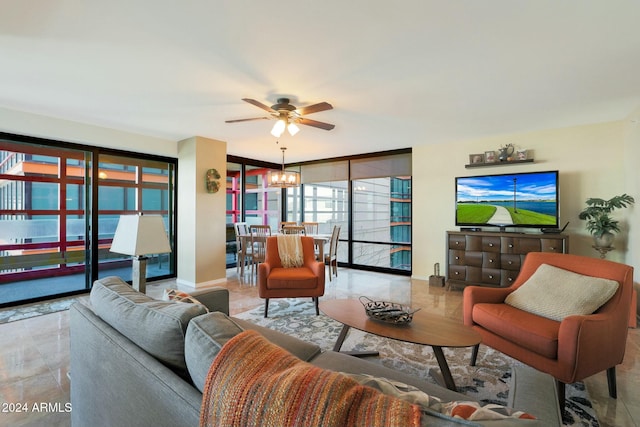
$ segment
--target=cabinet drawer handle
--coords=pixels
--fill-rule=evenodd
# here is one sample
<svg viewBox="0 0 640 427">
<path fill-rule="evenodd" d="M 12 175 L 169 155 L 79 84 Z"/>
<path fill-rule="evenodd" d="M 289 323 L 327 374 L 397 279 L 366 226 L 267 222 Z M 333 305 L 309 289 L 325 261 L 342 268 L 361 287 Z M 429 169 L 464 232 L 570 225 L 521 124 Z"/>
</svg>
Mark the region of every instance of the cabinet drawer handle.
<svg viewBox="0 0 640 427">
<path fill-rule="evenodd" d="M 508 279 L 509 282 L 512 282 L 513 280 L 510 276 Z"/>
<path fill-rule="evenodd" d="M 489 261 L 490 263 L 494 263 L 492 262 L 495 260 L 491 259 Z"/>
<path fill-rule="evenodd" d="M 459 241 L 455 241 L 455 245 L 458 245 L 459 243 Z"/>
<path fill-rule="evenodd" d="M 493 243 L 488 243 L 490 244 L 487 246 L 492 247 L 495 245 Z"/>
<path fill-rule="evenodd" d="M 513 248 L 514 247 L 513 244 L 509 244 L 508 246 L 509 248 Z"/>
<path fill-rule="evenodd" d="M 456 256 L 455 259 L 458 260 L 460 259 L 459 256 Z"/>
<path fill-rule="evenodd" d="M 460 273 L 459 272 L 455 272 L 455 275 L 459 275 Z"/>
<path fill-rule="evenodd" d="M 491 275 L 487 276 L 491 279 L 493 278 L 493 275 Z"/>
<path fill-rule="evenodd" d="M 555 249 L 555 247 L 550 247 L 549 249 L 552 251 L 556 250 Z"/>
<path fill-rule="evenodd" d="M 511 265 L 514 263 L 512 261 L 508 261 L 508 264 Z"/>
</svg>

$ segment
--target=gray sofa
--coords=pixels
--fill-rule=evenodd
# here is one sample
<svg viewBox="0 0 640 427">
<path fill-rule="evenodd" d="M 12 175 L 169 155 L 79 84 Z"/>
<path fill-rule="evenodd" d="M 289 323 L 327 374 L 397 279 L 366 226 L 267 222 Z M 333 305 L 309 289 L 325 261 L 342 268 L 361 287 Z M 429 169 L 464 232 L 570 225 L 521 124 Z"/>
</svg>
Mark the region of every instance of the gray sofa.
<svg viewBox="0 0 640 427">
<path fill-rule="evenodd" d="M 228 317 L 228 291 L 222 287 L 192 293 L 211 313 L 199 305 L 157 301 L 137 292 L 117 277 L 109 277 L 95 282 L 90 297 L 90 304 L 75 303 L 70 309 L 70 354 L 72 421 L 73 427 L 92 426 L 198 426 L 202 400 L 202 386 L 207 370 L 220 347 L 229 339 L 243 329 L 251 329 L 259 332 L 269 340 L 302 359 L 322 368 L 356 374 L 366 374 L 403 382 L 446 401 L 470 399 L 466 396 L 368 361 L 332 351 L 321 352 L 316 345 L 241 320 Z M 537 420 L 505 420 L 485 422 L 481 425 L 500 426 L 506 425 L 549 426 L 561 425 L 555 382 L 551 377 L 528 368 L 513 370 L 508 405 L 537 416 Z M 478 425 L 437 415 L 422 418 L 431 425 L 441 426 Z"/>
</svg>

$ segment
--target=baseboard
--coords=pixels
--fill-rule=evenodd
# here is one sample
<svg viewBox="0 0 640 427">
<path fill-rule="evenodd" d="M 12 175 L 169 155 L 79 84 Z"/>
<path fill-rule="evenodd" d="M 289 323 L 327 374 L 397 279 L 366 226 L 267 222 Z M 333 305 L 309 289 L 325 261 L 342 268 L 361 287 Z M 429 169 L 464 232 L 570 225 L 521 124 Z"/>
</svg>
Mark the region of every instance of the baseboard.
<svg viewBox="0 0 640 427">
<path fill-rule="evenodd" d="M 226 283 L 227 279 L 225 278 L 216 279 L 204 282 L 194 283 L 195 282 L 188 281 L 181 279 L 176 279 L 176 284 L 179 289 L 183 288 L 188 288 L 192 290 L 195 289 L 201 289 L 209 287 L 216 286 L 223 283 Z"/>
</svg>

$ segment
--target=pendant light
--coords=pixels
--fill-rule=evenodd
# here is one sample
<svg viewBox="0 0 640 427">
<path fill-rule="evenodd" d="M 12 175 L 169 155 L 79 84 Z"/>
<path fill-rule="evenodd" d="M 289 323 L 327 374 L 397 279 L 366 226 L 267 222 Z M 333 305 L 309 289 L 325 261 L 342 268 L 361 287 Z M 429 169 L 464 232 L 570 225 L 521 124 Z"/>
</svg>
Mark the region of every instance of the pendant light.
<svg viewBox="0 0 640 427">
<path fill-rule="evenodd" d="M 267 172 L 267 186 L 270 187 L 279 188 L 298 187 L 300 184 L 300 173 L 293 171 L 285 171 L 285 165 L 284 158 L 286 147 L 281 147 L 282 155 L 282 170 L 272 170 Z"/>
</svg>

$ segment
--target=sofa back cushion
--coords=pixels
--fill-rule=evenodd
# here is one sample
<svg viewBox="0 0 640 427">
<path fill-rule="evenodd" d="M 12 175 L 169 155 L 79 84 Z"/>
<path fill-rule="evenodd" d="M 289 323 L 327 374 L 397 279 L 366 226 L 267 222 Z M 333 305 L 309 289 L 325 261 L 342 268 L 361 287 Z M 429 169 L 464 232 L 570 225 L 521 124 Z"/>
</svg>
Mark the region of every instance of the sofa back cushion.
<svg viewBox="0 0 640 427">
<path fill-rule="evenodd" d="M 202 392 L 204 389 L 205 380 L 210 367 L 213 361 L 225 343 L 244 330 L 227 316 L 223 313 L 219 312 L 214 312 L 193 319 L 188 325 L 185 340 L 185 358 L 188 371 L 194 385 Z"/>
<path fill-rule="evenodd" d="M 188 378 L 186 363 L 184 353 L 186 329 L 189 321 L 195 317 L 206 313 L 206 309 L 201 305 L 159 301 L 137 291 L 123 281 L 119 277 L 111 276 L 94 282 L 90 295 L 90 300 L 93 311 L 106 322 L 137 345 L 182 376 Z"/>
</svg>

